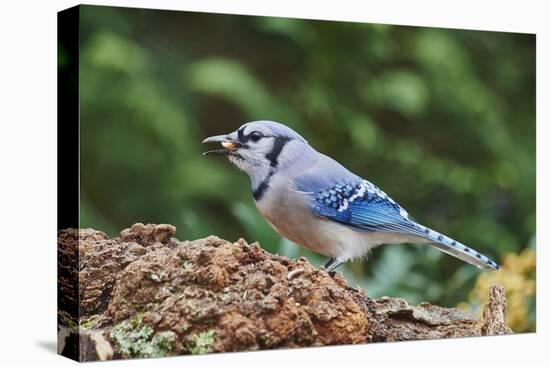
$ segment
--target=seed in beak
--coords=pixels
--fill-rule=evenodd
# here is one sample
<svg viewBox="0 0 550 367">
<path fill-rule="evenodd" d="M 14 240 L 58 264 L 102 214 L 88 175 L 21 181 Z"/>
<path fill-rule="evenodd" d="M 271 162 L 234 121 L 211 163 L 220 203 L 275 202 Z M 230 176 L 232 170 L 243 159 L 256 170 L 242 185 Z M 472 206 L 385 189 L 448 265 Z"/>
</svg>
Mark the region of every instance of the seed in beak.
<svg viewBox="0 0 550 367">
<path fill-rule="evenodd" d="M 236 148 L 237 145 L 235 143 L 229 142 L 224 141 L 224 142 L 221 143 L 222 146 L 227 149 L 232 149 Z"/>
</svg>

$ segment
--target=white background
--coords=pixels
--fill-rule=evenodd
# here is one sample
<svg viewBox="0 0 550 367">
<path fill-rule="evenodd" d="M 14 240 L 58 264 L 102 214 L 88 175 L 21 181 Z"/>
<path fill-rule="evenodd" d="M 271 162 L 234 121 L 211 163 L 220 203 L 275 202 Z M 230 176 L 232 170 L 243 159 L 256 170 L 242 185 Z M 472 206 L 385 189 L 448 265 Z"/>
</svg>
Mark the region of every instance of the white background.
<svg viewBox="0 0 550 367">
<path fill-rule="evenodd" d="M 55 354 L 56 324 L 56 12 L 78 3 L 71 1 L 51 1 L 2 1 L 0 16 L 0 129 L 0 206 L 2 235 L 0 245 L 0 361 L 2 365 L 64 366 L 75 364 Z M 548 308 L 548 220 L 549 188 L 548 161 L 549 79 L 550 57 L 548 17 L 550 11 L 544 8 L 545 1 L 407 1 L 333 1 L 325 3 L 318 1 L 214 1 L 202 0 L 172 1 L 150 0 L 146 1 L 90 1 L 86 3 L 97 4 L 310 18 L 443 27 L 537 33 L 537 255 L 538 265 L 537 334 L 435 341 L 315 348 L 296 350 L 261 352 L 110 362 L 105 365 L 128 366 L 178 366 L 305 365 L 360 366 L 378 363 L 434 366 L 477 365 L 496 366 L 547 365 L 550 342 Z"/>
</svg>

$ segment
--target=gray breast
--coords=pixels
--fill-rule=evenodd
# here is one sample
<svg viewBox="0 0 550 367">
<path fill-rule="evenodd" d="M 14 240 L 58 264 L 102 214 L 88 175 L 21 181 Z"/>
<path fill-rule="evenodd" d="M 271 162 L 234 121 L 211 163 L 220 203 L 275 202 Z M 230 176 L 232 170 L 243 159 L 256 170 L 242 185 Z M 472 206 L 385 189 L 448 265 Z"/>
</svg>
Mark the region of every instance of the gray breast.
<svg viewBox="0 0 550 367">
<path fill-rule="evenodd" d="M 274 176 L 269 189 L 269 194 L 264 196 L 261 200 L 255 202 L 260 213 L 273 228 L 281 235 L 293 242 L 325 256 L 337 256 L 335 242 L 327 234 L 327 225 L 342 227 L 334 223 L 330 223 L 326 220 L 316 216 L 310 211 L 307 197 L 305 193 L 296 191 L 294 187 Z"/>
</svg>

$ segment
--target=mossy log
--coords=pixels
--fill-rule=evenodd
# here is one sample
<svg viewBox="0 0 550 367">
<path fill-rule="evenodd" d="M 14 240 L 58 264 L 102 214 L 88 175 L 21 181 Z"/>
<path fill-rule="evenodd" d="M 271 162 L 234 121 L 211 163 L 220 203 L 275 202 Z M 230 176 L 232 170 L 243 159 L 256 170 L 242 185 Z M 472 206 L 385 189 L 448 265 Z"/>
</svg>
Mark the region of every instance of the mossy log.
<svg viewBox="0 0 550 367">
<path fill-rule="evenodd" d="M 111 239 L 102 232 L 91 229 L 69 229 L 58 233 L 59 299 L 59 353 L 80 360 L 95 360 L 298 347 L 507 334 L 512 332 L 506 325 L 506 304 L 503 287 L 493 286 L 490 291 L 490 302 L 485 307 L 482 319 L 455 308 L 445 308 L 427 303 L 411 306 L 404 299 L 384 297 L 372 300 L 362 289 L 349 287 L 340 273 L 329 274 L 312 266 L 305 257 L 293 260 L 266 252 L 258 243 L 248 244 L 243 238 L 233 243 L 214 236 L 192 241 L 180 241 L 174 238 L 176 229 L 170 225 L 145 225 L 138 223 Z"/>
</svg>

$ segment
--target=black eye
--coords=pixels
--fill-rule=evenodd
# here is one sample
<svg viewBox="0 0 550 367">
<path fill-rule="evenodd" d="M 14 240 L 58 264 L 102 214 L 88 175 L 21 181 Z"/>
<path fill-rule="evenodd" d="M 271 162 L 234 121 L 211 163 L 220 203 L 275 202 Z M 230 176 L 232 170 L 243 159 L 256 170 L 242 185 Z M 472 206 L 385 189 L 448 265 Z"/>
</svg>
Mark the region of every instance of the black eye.
<svg viewBox="0 0 550 367">
<path fill-rule="evenodd" d="M 263 134 L 262 133 L 257 131 L 253 131 L 253 132 L 249 134 L 249 138 L 254 142 L 256 142 L 263 138 Z"/>
</svg>

